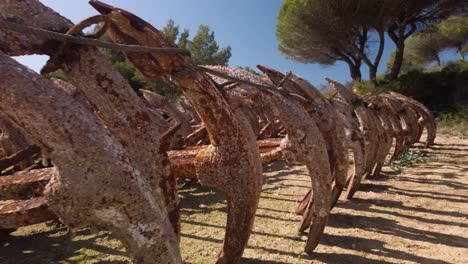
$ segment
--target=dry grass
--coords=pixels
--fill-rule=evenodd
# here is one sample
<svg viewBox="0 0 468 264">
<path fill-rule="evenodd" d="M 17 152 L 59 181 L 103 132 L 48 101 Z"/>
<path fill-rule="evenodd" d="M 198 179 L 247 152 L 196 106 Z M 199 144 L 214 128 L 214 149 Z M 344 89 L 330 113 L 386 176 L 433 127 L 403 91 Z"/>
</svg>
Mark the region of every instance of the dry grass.
<svg viewBox="0 0 468 264">
<path fill-rule="evenodd" d="M 468 138 L 468 110 L 457 113 L 439 113 L 437 119 L 438 128 L 438 132 L 442 134 L 458 137 L 462 139 Z"/>
<path fill-rule="evenodd" d="M 352 201 L 341 200 L 333 211 L 320 245 L 312 257 L 302 254 L 305 237 L 295 233 L 299 217 L 292 213 L 299 200 L 310 184 L 305 168 L 301 166 L 289 167 L 282 162 L 266 167 L 265 182 L 253 233 L 241 263 L 451 263 L 465 263 L 468 255 L 468 225 L 466 219 L 468 215 L 468 140 L 460 140 L 456 138 L 440 137 L 437 145 L 430 149 L 417 149 L 425 154 L 425 162 L 414 164 L 397 172 L 386 167 L 381 178 L 366 181 Z M 18 230 L 13 238 L 0 246 L 0 263 L 128 263 L 122 245 L 106 231 L 93 232 L 83 229 L 71 240 L 65 229 L 38 225 Z M 182 249 L 185 260 L 189 263 L 213 263 L 222 242 L 226 218 L 224 198 L 221 194 L 194 184 L 186 184 L 182 189 Z"/>
</svg>

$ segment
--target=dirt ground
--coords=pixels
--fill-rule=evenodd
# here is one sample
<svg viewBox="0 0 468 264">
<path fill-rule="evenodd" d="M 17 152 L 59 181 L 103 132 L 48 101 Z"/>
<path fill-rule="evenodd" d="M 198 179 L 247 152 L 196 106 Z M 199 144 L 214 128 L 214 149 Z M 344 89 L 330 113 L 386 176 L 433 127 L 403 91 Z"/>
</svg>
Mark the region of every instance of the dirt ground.
<svg viewBox="0 0 468 264">
<path fill-rule="evenodd" d="M 424 153 L 424 161 L 397 172 L 386 166 L 380 178 L 366 181 L 352 201 L 341 200 L 333 211 L 321 242 L 313 255 L 309 256 L 302 253 L 306 238 L 297 234 L 296 229 L 300 217 L 292 213 L 301 197 L 310 184 L 304 166 L 289 167 L 281 162 L 266 167 L 266 176 L 253 233 L 241 263 L 434 263 L 468 263 L 468 139 L 439 136 L 434 147 L 428 149 L 416 148 Z M 129 263 L 122 245 L 106 231 L 86 229 L 77 232 L 73 238 L 67 233 L 66 228 L 41 225 L 19 229 L 10 240 L 0 245 L 0 263 Z M 213 263 L 222 242 L 226 217 L 223 195 L 194 184 L 186 184 L 181 191 L 182 201 L 182 252 L 187 263 Z"/>
</svg>

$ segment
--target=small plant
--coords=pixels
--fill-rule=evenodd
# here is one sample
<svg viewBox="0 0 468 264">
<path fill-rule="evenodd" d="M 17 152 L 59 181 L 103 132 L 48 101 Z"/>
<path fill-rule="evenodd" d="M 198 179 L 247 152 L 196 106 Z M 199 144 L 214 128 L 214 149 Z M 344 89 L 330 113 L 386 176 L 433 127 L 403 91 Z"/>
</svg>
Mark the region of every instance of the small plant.
<svg viewBox="0 0 468 264">
<path fill-rule="evenodd" d="M 182 189 L 185 187 L 186 183 L 185 181 L 178 181 L 176 186 L 177 190 L 181 190 Z"/>
<path fill-rule="evenodd" d="M 423 155 L 424 157 L 424 153 L 418 150 L 407 150 L 390 162 L 390 167 L 392 170 L 399 171 L 403 168 L 409 166 L 415 162 L 424 162 Z"/>
</svg>

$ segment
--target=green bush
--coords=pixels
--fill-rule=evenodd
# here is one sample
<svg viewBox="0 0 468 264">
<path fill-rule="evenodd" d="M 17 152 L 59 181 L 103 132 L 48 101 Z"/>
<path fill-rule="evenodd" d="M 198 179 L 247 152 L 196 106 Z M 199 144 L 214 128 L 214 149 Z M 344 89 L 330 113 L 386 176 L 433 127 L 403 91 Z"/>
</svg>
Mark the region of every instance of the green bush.
<svg viewBox="0 0 468 264">
<path fill-rule="evenodd" d="M 372 82 L 368 81 L 356 81 L 353 85 L 353 91 L 358 94 L 363 95 L 371 94 L 375 95 L 380 93 L 384 91 L 383 90 L 381 86 L 375 86 Z"/>
<path fill-rule="evenodd" d="M 391 161 L 389 165 L 392 170 L 399 171 L 404 167 L 408 167 L 414 163 L 417 163 L 424 162 L 424 153 L 418 150 L 409 150 L 402 153 L 393 160 Z"/>
<path fill-rule="evenodd" d="M 357 93 L 362 95 L 371 94 L 378 94 L 383 92 L 392 91 L 398 92 L 413 98 L 421 102 L 430 108 L 433 112 L 459 112 L 464 110 L 468 105 L 468 62 L 461 61 L 451 62 L 441 69 L 437 67 L 435 67 L 425 72 L 418 70 L 412 70 L 401 76 L 395 81 L 388 83 L 381 79 L 377 86 L 368 81 L 355 82 L 352 89 Z"/>
</svg>

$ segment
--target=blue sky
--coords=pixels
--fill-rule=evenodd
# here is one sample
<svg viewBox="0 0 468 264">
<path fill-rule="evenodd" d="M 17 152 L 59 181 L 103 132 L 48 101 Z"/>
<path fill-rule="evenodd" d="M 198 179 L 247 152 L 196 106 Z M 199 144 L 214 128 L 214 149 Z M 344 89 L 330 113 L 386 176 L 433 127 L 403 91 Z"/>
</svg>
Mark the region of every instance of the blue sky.
<svg viewBox="0 0 468 264">
<path fill-rule="evenodd" d="M 163 27 L 170 18 L 180 25 L 181 30 L 185 28 L 189 29 L 193 37 L 200 24 L 207 24 L 215 33 L 219 46 L 231 45 L 232 49 L 232 56 L 230 60 L 230 66 L 249 66 L 255 69 L 257 64 L 262 64 L 283 71 L 292 71 L 304 77 L 316 86 L 325 83 L 324 77 L 330 77 L 341 82 L 350 81 L 348 66 L 340 62 L 332 66 L 323 66 L 316 64 L 303 64 L 288 60 L 277 50 L 278 42 L 275 36 L 277 17 L 283 0 L 156 0 L 102 0 L 105 2 L 132 12 L 159 28 Z M 76 23 L 98 13 L 84 0 L 40 0 L 45 4 Z M 43 56 L 29 56 L 16 59 L 37 71 L 41 68 L 47 58 Z M 378 73 L 386 72 L 386 62 L 395 45 L 388 39 Z M 368 76 L 367 68 L 363 67 L 362 72 L 364 79 Z M 447 53 L 442 57 L 446 59 L 454 57 L 451 53 Z"/>
</svg>

